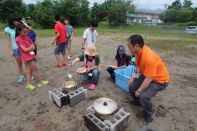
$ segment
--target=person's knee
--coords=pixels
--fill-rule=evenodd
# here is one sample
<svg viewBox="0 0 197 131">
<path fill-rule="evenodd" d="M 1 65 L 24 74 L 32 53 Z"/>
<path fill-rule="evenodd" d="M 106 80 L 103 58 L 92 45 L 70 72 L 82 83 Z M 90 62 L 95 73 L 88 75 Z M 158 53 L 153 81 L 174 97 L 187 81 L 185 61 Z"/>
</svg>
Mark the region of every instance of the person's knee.
<svg viewBox="0 0 197 131">
<path fill-rule="evenodd" d="M 134 92 L 135 94 L 135 90 L 136 91 L 134 86 L 131 84 L 129 87 L 129 92 L 133 94 Z"/>
<path fill-rule="evenodd" d="M 98 69 L 94 69 L 92 72 L 93 77 L 94 76 L 98 76 L 100 74 L 100 70 Z"/>
<path fill-rule="evenodd" d="M 139 100 L 144 103 L 145 102 L 149 102 L 151 98 L 147 93 L 141 93 L 139 97 Z"/>
</svg>

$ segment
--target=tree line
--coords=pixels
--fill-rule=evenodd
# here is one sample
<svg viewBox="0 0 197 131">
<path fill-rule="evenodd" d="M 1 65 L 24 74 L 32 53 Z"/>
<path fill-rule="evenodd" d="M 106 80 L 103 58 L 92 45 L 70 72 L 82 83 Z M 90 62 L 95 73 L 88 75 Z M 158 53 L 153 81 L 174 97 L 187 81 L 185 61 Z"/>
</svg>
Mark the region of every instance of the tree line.
<svg viewBox="0 0 197 131">
<path fill-rule="evenodd" d="M 160 15 L 161 19 L 166 23 L 170 22 L 179 23 L 184 23 L 188 22 L 192 24 L 192 25 L 196 25 L 197 23 L 197 8 L 192 8 L 193 3 L 192 2 L 191 0 L 184 0 L 182 4 L 180 0 L 175 0 L 172 4 L 168 6 L 166 11 Z"/>
<path fill-rule="evenodd" d="M 129 10 L 133 12 L 134 8 L 133 3 L 128 0 L 106 0 L 104 3 L 100 4 L 95 3 L 93 7 L 89 9 L 89 1 L 87 0 L 47 0 L 39 1 L 35 4 L 27 4 L 22 1 L 24 0 L 1 0 L 0 3 L 0 21 L 5 23 L 10 14 L 14 14 L 18 16 L 20 16 L 24 18 L 27 17 L 31 18 L 31 22 L 44 28 L 52 28 L 54 24 L 53 16 L 57 14 L 61 16 L 63 20 L 65 17 L 70 19 L 72 25 L 87 25 L 91 19 L 98 20 L 98 21 L 102 20 L 106 20 L 111 24 L 122 23 L 126 23 L 125 13 Z"/>
</svg>

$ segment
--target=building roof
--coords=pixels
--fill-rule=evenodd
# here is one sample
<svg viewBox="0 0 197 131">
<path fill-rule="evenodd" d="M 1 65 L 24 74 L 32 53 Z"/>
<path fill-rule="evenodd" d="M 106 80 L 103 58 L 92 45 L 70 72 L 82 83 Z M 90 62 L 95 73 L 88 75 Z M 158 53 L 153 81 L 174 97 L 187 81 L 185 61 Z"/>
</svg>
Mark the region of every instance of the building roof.
<svg viewBox="0 0 197 131">
<path fill-rule="evenodd" d="M 160 13 L 153 10 L 143 9 L 136 9 L 135 12 L 138 13 L 143 13 L 155 15 L 159 15 Z"/>
<path fill-rule="evenodd" d="M 132 18 L 137 18 L 141 19 L 144 18 L 144 17 L 136 15 L 136 14 L 131 13 L 127 12 L 126 15 L 127 17 Z"/>
</svg>

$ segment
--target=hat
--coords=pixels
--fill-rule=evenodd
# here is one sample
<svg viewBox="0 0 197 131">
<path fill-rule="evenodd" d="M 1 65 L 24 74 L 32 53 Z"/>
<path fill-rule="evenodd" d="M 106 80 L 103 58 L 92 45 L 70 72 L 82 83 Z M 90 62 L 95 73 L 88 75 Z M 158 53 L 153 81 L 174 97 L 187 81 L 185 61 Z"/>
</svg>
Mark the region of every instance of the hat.
<svg viewBox="0 0 197 131">
<path fill-rule="evenodd" d="M 97 54 L 95 45 L 91 44 L 89 44 L 86 48 L 84 54 L 90 56 L 96 56 Z"/>
</svg>

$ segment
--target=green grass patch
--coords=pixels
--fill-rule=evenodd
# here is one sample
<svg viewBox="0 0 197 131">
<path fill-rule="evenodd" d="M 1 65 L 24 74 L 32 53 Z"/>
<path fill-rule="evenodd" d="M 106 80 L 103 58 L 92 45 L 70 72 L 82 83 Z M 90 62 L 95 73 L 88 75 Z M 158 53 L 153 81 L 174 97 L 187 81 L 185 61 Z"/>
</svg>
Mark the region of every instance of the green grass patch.
<svg viewBox="0 0 197 131">
<path fill-rule="evenodd" d="M 111 35 L 115 34 L 124 35 L 136 34 L 140 34 L 145 36 L 147 37 L 147 41 L 151 43 L 162 44 L 179 44 L 183 45 L 188 44 L 196 44 L 197 42 L 197 35 L 187 34 L 184 32 L 185 28 L 186 27 L 174 26 L 165 26 L 167 27 L 161 26 L 144 26 L 140 25 L 132 26 L 124 26 L 114 27 L 110 27 L 106 25 L 102 25 L 97 28 L 99 35 Z M 50 37 L 54 36 L 54 30 L 52 29 L 37 29 L 36 32 L 38 36 L 43 37 Z M 86 27 L 78 27 L 74 29 L 74 36 L 81 37 L 82 37 L 84 31 Z M 157 38 L 151 39 L 151 36 L 156 37 L 160 37 L 163 39 Z M 176 39 L 171 40 L 170 38 L 178 38 Z M 178 39 L 179 38 L 181 38 L 181 40 Z M 168 38 L 169 36 L 169 40 Z"/>
</svg>

